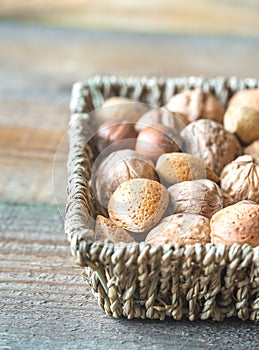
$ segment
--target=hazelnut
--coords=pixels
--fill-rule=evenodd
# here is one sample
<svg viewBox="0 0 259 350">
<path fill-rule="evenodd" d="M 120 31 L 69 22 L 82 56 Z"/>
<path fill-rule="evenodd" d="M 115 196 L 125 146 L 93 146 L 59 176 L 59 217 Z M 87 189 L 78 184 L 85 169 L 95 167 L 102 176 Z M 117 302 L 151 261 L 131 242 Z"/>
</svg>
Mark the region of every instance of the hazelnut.
<svg viewBox="0 0 259 350">
<path fill-rule="evenodd" d="M 188 122 L 183 114 L 179 113 L 173 113 L 163 106 L 162 108 L 153 109 L 143 114 L 136 124 L 135 127 L 138 132 L 147 127 L 160 124 L 171 128 L 172 129 L 176 132 L 180 133 L 180 132 Z"/>
<path fill-rule="evenodd" d="M 184 91 L 173 96 L 169 101 L 166 106 L 171 112 L 178 112 L 183 114 L 189 122 L 192 122 L 199 119 L 210 119 L 220 123 L 222 123 L 225 110 L 224 106 L 221 104 L 215 96 L 208 92 L 203 91 L 200 89 L 193 89 Z"/>
<path fill-rule="evenodd" d="M 231 132 L 236 134 L 242 142 L 246 145 L 254 141 L 259 138 L 259 89 L 250 89 L 241 91 L 234 95 L 230 101 L 228 107 L 224 116 L 224 125 L 225 129 Z"/>
<path fill-rule="evenodd" d="M 209 179 L 217 183 L 219 182 L 219 178 L 210 167 L 206 165 L 203 161 L 189 154 L 185 153 L 169 153 L 161 155 L 157 161 L 156 166 L 156 170 L 161 180 L 162 180 L 168 185 L 172 185 L 181 182 L 186 181 L 190 181 L 200 179 Z"/>
<path fill-rule="evenodd" d="M 244 153 L 249 155 L 254 156 L 252 157 L 259 160 L 259 139 L 257 140 L 256 140 L 245 148 Z"/>
<path fill-rule="evenodd" d="M 110 241 L 114 243 L 124 242 L 127 243 L 134 242 L 134 240 L 127 231 L 122 228 L 117 227 L 116 225 L 111 219 L 98 215 L 96 219 L 95 236 L 95 240 L 104 240 L 108 239 Z"/>
<path fill-rule="evenodd" d="M 118 121 L 109 121 L 105 123 L 100 126 L 97 133 L 98 140 L 98 144 L 99 152 L 106 148 L 110 144 L 115 143 L 121 150 L 121 147 L 129 149 L 134 149 L 136 141 L 137 133 L 135 129 L 135 124 L 124 121 Z M 119 142 L 122 141 L 124 142 Z"/>
<path fill-rule="evenodd" d="M 146 104 L 139 102 L 135 102 L 127 98 L 123 97 L 111 97 L 104 102 L 99 109 L 94 112 L 95 119 L 98 126 L 110 120 L 123 120 L 134 123 L 146 112 L 150 109 Z"/>
<path fill-rule="evenodd" d="M 183 151 L 203 160 L 218 176 L 224 167 L 226 165 L 243 153 L 242 147 L 236 137 L 228 131 L 223 128 L 222 124 L 209 120 L 199 120 L 186 126 L 181 133 L 183 140 Z"/>
<path fill-rule="evenodd" d="M 211 218 L 214 213 L 223 208 L 223 196 L 221 190 L 218 185 L 210 180 L 206 179 L 201 179 L 199 180 L 189 181 L 185 181 L 174 185 L 168 188 L 168 190 L 173 208 L 173 213 L 187 213 L 198 214 L 206 217 Z"/>
<path fill-rule="evenodd" d="M 120 150 L 112 153 L 103 159 L 102 154 L 97 159 L 92 171 L 92 178 L 91 180 L 93 189 L 99 202 L 106 208 L 112 194 L 121 183 L 130 179 L 137 178 L 145 178 L 153 180 L 157 180 L 157 176 L 152 161 L 146 159 L 141 155 L 132 150 L 125 149 L 127 150 Z"/>
<path fill-rule="evenodd" d="M 181 147 L 181 138 L 179 134 L 169 127 L 162 125 L 153 125 L 155 126 L 146 127 L 140 131 L 136 141 L 136 145 L 135 149 L 137 153 L 141 154 L 148 158 L 153 159 L 151 160 L 156 161 L 159 156 L 164 153 L 177 152 L 179 151 L 179 147 Z"/>
<path fill-rule="evenodd" d="M 248 155 L 244 155 L 239 157 L 224 168 L 221 174 L 221 188 L 225 191 L 237 202 L 241 200 L 246 199 L 254 201 L 259 203 L 259 161 L 256 161 L 252 156 Z"/>
<path fill-rule="evenodd" d="M 231 245 L 235 243 L 242 244 L 247 243 L 254 247 L 259 246 L 259 205 L 255 203 L 250 203 L 246 201 L 242 201 L 235 204 L 222 209 L 213 215 L 210 225 L 211 227 L 211 239 L 214 244 L 222 243 L 227 245 Z"/>
<path fill-rule="evenodd" d="M 167 217 L 162 220 L 159 225 L 152 229 L 148 234 L 145 241 L 150 244 L 157 244 L 161 245 L 166 244 L 178 244 L 183 245 L 199 243 L 205 244 L 210 242 L 210 228 L 209 219 L 203 216 L 195 214 L 175 214 Z"/>
<path fill-rule="evenodd" d="M 138 179 L 133 179 L 122 183 L 116 190 L 111 197 L 108 206 L 109 217 L 115 222 L 117 226 L 135 232 L 144 232 L 155 226 L 159 222 L 167 208 L 169 201 L 169 195 L 165 187 L 156 181 L 142 178 Z"/>
</svg>

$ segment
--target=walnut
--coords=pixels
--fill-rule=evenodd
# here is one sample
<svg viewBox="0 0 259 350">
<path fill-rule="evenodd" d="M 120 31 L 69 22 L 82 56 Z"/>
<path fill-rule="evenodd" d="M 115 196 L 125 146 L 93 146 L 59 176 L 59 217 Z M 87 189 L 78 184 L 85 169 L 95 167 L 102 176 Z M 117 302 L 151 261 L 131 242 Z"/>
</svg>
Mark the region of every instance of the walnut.
<svg viewBox="0 0 259 350">
<path fill-rule="evenodd" d="M 166 244 L 177 244 L 184 245 L 191 244 L 200 243 L 204 244 L 210 242 L 210 223 L 209 219 L 203 216 L 195 214 L 186 214 L 180 213 L 169 216 L 165 218 L 154 228 L 149 232 L 147 236 L 145 241 L 150 244 L 157 244 L 161 245 Z"/>
<path fill-rule="evenodd" d="M 135 127 L 138 132 L 147 127 L 160 124 L 169 127 L 175 131 L 176 132 L 180 133 L 180 132 L 188 123 L 188 122 L 183 114 L 179 113 L 173 113 L 166 108 L 167 107 L 163 107 L 161 108 L 153 109 L 143 114 L 136 124 Z"/>
<path fill-rule="evenodd" d="M 188 181 L 179 183 L 172 186 L 167 189 L 169 193 L 174 213 L 187 213 L 198 214 L 206 217 L 211 218 L 214 213 L 223 208 L 223 195 L 218 185 L 212 181 L 207 179 L 199 179 L 201 180 Z"/>
<path fill-rule="evenodd" d="M 223 206 L 225 207 L 235 204 L 236 202 L 227 192 L 222 189 L 221 188 L 221 192 L 223 196 Z"/>
<path fill-rule="evenodd" d="M 231 132 L 236 134 L 245 145 L 249 144 L 259 138 L 259 89 L 248 89 L 239 92 L 233 96 L 229 102 L 228 107 L 224 116 L 224 125 L 225 129 Z"/>
<path fill-rule="evenodd" d="M 166 106 L 171 112 L 175 112 L 182 113 L 186 118 L 190 122 L 200 119 L 210 119 L 218 122 L 223 123 L 223 118 L 225 110 L 224 106 L 221 104 L 215 96 L 208 92 L 203 91 L 200 89 L 195 89 L 193 90 L 187 90 L 177 94 L 172 97 L 169 101 Z"/>
<path fill-rule="evenodd" d="M 224 168 L 221 174 L 221 185 L 222 189 L 228 193 L 236 202 L 242 200 L 248 199 L 259 203 L 259 161 L 254 159 L 251 155 L 245 155 L 239 157 L 229 164 Z"/>
<path fill-rule="evenodd" d="M 210 120 L 199 120 L 186 126 L 181 133 L 183 140 L 183 145 L 182 147 L 184 152 L 189 153 L 202 160 L 214 170 L 217 175 L 219 175 L 224 167 L 226 165 L 244 152 L 237 138 L 232 134 L 224 129 L 221 124 Z"/>
<path fill-rule="evenodd" d="M 112 194 L 121 183 L 130 179 L 137 178 L 145 178 L 153 180 L 157 180 L 157 176 L 152 161 L 146 159 L 141 155 L 132 150 L 125 149 L 127 150 L 120 150 L 112 153 L 103 159 L 102 154 L 100 156 L 97 160 L 93 168 L 91 182 L 94 192 L 98 200 L 103 206 L 107 208 L 108 202 Z"/>
<path fill-rule="evenodd" d="M 235 243 L 242 244 L 247 243 L 254 247 L 259 246 L 259 205 L 255 203 L 247 201 L 242 201 L 221 210 L 214 214 L 211 220 L 210 227 L 211 225 L 211 239 L 214 244 L 222 243 L 227 245 L 231 245 Z"/>
</svg>

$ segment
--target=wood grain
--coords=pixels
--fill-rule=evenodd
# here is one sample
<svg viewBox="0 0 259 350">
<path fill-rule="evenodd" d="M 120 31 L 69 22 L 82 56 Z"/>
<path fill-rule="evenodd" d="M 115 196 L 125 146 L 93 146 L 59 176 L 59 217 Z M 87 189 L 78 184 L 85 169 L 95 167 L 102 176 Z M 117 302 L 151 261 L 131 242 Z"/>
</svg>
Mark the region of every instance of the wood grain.
<svg viewBox="0 0 259 350">
<path fill-rule="evenodd" d="M 257 1 L 253 0 L 222 0 L 218 1 L 208 0 L 196 0 L 193 4 L 188 0 L 165 0 L 143 1 L 131 0 L 133 1 L 108 1 L 102 0 L 93 2 L 89 0 L 65 0 L 58 2 L 54 2 L 50 0 L 46 0 L 42 2 L 36 2 L 32 0 L 2 0 L 1 7 L 1 17 L 42 21 L 54 24 L 78 27 L 133 31 L 150 32 L 216 34 L 214 33 L 232 35 L 253 36 L 258 37 L 259 33 L 259 26 L 258 22 L 259 10 L 259 5 Z"/>
<path fill-rule="evenodd" d="M 85 79 L 95 74 L 140 75 L 202 75 L 207 76 L 224 75 L 251 76 L 259 78 L 259 41 L 255 38 L 250 40 L 215 37 L 201 37 L 123 34 L 52 28 L 11 22 L 0 23 L 0 77 L 0 232 L 0 349 L 126 349 L 233 349 L 255 349 L 259 347 L 257 325 L 232 319 L 223 323 L 206 322 L 170 321 L 112 320 L 104 314 L 81 277 L 81 269 L 74 264 L 64 232 L 63 221 L 66 197 L 66 164 L 68 144 L 66 134 L 69 117 L 69 101 L 72 84 L 77 80 Z M 36 2 L 26 0 L 17 2 L 22 13 Z M 1 5 L 1 14 L 12 5 L 12 1 L 3 1 Z M 50 1 L 37 2 L 39 11 Z M 52 1 L 52 10 L 61 3 Z"/>
<path fill-rule="evenodd" d="M 255 349 L 259 346 L 258 329 L 255 324 L 238 320 L 232 320 L 216 324 L 210 321 L 199 321 L 192 323 L 185 320 L 178 322 L 170 320 L 162 321 L 137 320 L 127 321 L 126 319 L 114 320 L 104 314 L 81 277 L 81 269 L 74 264 L 63 230 L 63 220 L 55 206 L 38 204 L 25 205 L 21 204 L 12 205 L 0 202 L 0 306 L 1 329 L 0 334 L 0 348 L 7 349 L 76 349 L 80 348 L 91 349 L 139 349 L 145 348 L 153 350 L 158 348 L 163 349 Z"/>
</svg>

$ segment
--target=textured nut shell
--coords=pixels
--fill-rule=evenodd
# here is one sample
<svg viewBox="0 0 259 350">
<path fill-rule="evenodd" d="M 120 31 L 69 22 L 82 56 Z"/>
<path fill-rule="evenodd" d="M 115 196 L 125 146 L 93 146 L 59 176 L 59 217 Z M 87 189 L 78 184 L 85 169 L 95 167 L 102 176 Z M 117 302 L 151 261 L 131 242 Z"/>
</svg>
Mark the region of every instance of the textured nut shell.
<svg viewBox="0 0 259 350">
<path fill-rule="evenodd" d="M 245 244 L 245 243 L 249 244 L 254 247 L 259 245 L 259 205 L 247 203 L 239 202 L 238 203 L 223 209 L 214 214 L 211 220 L 211 239 L 214 244 L 223 243 L 227 245 L 230 245 L 234 243 Z"/>
<path fill-rule="evenodd" d="M 156 170 L 159 175 L 159 177 L 169 185 L 172 185 L 181 182 L 186 181 L 190 181 L 200 179 L 205 179 L 207 178 L 217 183 L 219 182 L 218 176 L 201 160 L 189 154 L 185 153 L 170 153 L 162 155 L 158 159 L 156 165 Z"/>
<path fill-rule="evenodd" d="M 94 114 L 98 126 L 110 120 L 123 120 L 134 123 L 146 112 L 150 109 L 145 103 L 135 102 L 127 98 L 121 97 L 112 97 L 104 101 L 100 109 L 96 110 Z"/>
<path fill-rule="evenodd" d="M 135 127 L 138 132 L 148 126 L 156 125 L 160 124 L 166 126 L 167 126 L 180 133 L 180 132 L 188 123 L 188 121 L 184 115 L 180 113 L 173 113 L 166 108 L 162 107 L 163 108 L 153 109 L 145 113 L 138 121 L 135 126 Z"/>
<path fill-rule="evenodd" d="M 237 92 L 230 100 L 228 104 L 228 106 L 238 106 L 236 107 L 248 106 L 253 109 L 257 111 L 259 111 L 259 90 L 258 88 L 256 89 L 247 89 Z"/>
<path fill-rule="evenodd" d="M 166 105 L 169 110 L 173 112 L 177 112 L 181 113 L 187 117 L 185 118 L 191 122 L 200 119 L 210 119 L 222 123 L 225 110 L 224 106 L 209 92 L 205 92 L 199 89 L 190 90 L 184 91 L 172 97 Z"/>
<path fill-rule="evenodd" d="M 218 185 L 210 180 L 206 179 L 201 179 L 199 180 L 182 182 L 174 185 L 168 188 L 168 190 L 173 208 L 173 213 L 187 213 L 198 214 L 206 217 L 211 218 L 214 213 L 223 208 L 223 195 Z"/>
<path fill-rule="evenodd" d="M 252 157 L 259 160 L 259 139 L 255 141 L 245 148 L 244 153 L 249 155 L 254 156 Z"/>
<path fill-rule="evenodd" d="M 102 161 L 96 172 L 92 173 L 94 191 L 98 200 L 103 206 L 107 207 L 110 198 L 112 194 L 121 183 L 130 179 L 137 178 L 145 178 L 155 180 L 157 180 L 157 176 L 155 171 L 154 166 L 151 160 L 146 159 L 141 155 L 132 150 L 120 150 L 110 154 L 109 156 Z"/>
<path fill-rule="evenodd" d="M 223 196 L 223 206 L 225 207 L 235 204 L 236 202 L 227 192 L 222 189 L 221 188 L 221 192 Z"/>
<path fill-rule="evenodd" d="M 183 140 L 183 144 L 182 148 L 184 152 L 189 153 L 202 160 L 214 170 L 217 175 L 219 175 L 224 167 L 226 165 L 243 153 L 241 145 L 236 137 L 228 131 L 223 128 L 222 124 L 209 120 L 199 120 L 188 125 L 181 133 Z"/>
<path fill-rule="evenodd" d="M 182 139 L 179 133 L 174 131 L 169 127 L 162 125 L 152 125 L 154 126 L 147 127 L 141 130 L 138 135 L 136 142 L 135 150 L 139 153 L 155 162 L 159 156 L 165 153 L 178 152 L 182 144 Z"/>
<path fill-rule="evenodd" d="M 127 231 L 122 228 L 117 227 L 116 225 L 111 219 L 98 215 L 96 219 L 95 236 L 95 240 L 104 240 L 108 239 L 110 241 L 114 243 L 124 242 L 127 243 L 134 242 L 134 240 Z"/>
<path fill-rule="evenodd" d="M 145 179 L 134 179 L 122 183 L 113 194 L 108 205 L 108 210 L 110 218 L 115 222 L 117 226 L 127 229 L 134 232 L 143 232 L 148 230 L 158 223 L 167 208 L 169 201 L 169 195 L 165 187 L 156 181 Z"/>
<path fill-rule="evenodd" d="M 254 201 L 259 203 L 259 162 L 255 160 L 252 156 L 248 155 L 243 156 L 239 157 L 224 168 L 221 174 L 221 188 L 225 191 L 237 202 L 241 200 L 246 199 Z"/>
<path fill-rule="evenodd" d="M 259 138 L 259 111 L 246 106 L 239 107 L 232 104 L 227 110 L 224 117 L 224 125 L 225 129 L 231 132 L 236 134 L 242 142 L 246 145 L 254 141 Z"/>
<path fill-rule="evenodd" d="M 146 238 L 146 242 L 150 244 L 158 244 L 162 245 L 167 243 L 184 245 L 191 244 L 200 243 L 204 244 L 210 242 L 210 228 L 209 219 L 203 216 L 194 214 L 174 214 L 163 219 L 160 224 L 150 231 Z"/>
</svg>

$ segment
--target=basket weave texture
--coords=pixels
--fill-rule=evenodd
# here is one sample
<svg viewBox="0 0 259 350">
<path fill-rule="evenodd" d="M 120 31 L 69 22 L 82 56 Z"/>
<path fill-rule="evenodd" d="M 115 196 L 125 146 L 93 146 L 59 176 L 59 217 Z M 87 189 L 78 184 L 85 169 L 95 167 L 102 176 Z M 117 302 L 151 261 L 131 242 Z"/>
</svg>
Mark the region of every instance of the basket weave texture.
<svg viewBox="0 0 259 350">
<path fill-rule="evenodd" d="M 259 247 L 253 248 L 248 245 L 239 245 L 235 244 L 230 247 L 224 245 L 198 244 L 183 247 L 176 245 L 152 246 L 145 243 L 115 244 L 105 241 L 94 241 L 94 220 L 100 209 L 94 199 L 89 181 L 91 174 L 91 168 L 95 155 L 94 142 L 90 140 L 93 133 L 93 119 L 90 112 L 99 107 L 104 100 L 112 96 L 124 96 L 136 101 L 147 103 L 155 107 L 164 105 L 171 96 L 185 89 L 198 87 L 217 96 L 225 106 L 234 93 L 242 89 L 259 87 L 259 81 L 252 79 L 223 78 L 205 79 L 197 77 L 177 78 L 133 77 L 124 78 L 111 76 L 96 76 L 86 81 L 76 83 L 73 88 L 71 101 L 70 144 L 68 163 L 68 195 L 65 226 L 72 253 L 78 263 L 84 266 L 84 276 L 98 300 L 98 304 L 109 315 L 116 317 L 162 319 L 168 316 L 176 320 L 186 317 L 191 320 L 209 318 L 218 321 L 231 317 L 237 317 L 243 320 L 249 319 L 259 321 Z"/>
</svg>

